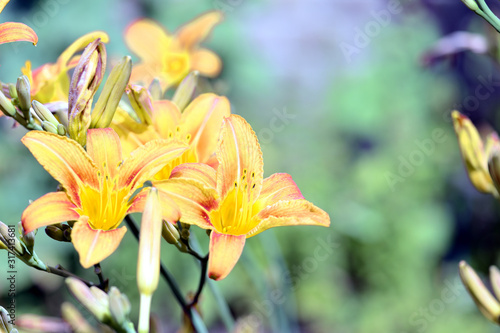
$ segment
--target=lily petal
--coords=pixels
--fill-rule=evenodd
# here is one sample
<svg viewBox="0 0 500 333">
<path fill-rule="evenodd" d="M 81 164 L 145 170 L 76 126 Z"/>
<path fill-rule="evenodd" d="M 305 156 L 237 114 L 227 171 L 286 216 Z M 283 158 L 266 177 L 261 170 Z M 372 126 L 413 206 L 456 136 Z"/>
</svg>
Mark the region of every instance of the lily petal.
<svg viewBox="0 0 500 333">
<path fill-rule="evenodd" d="M 242 117 L 234 114 L 224 119 L 220 136 L 220 143 L 217 149 L 217 158 L 219 162 L 217 173 L 217 191 L 222 201 L 226 197 L 227 193 L 236 186 L 242 188 L 246 185 L 248 192 L 248 198 L 253 197 L 255 201 L 260 194 L 263 178 L 263 165 L 262 154 L 258 140 L 254 132 L 250 126 Z M 251 191 L 254 192 L 252 197 Z"/>
<path fill-rule="evenodd" d="M 185 25 L 178 30 L 176 34 L 182 47 L 187 49 L 191 49 L 201 42 L 206 39 L 211 32 L 215 26 L 223 20 L 223 16 L 222 12 L 218 11 L 211 11 L 201 15 Z"/>
<path fill-rule="evenodd" d="M 239 259 L 243 250 L 245 242 L 245 235 L 236 236 L 232 235 L 222 234 L 212 231 L 210 238 L 208 270 L 208 275 L 211 279 L 218 280 L 224 279 L 231 271 Z"/>
<path fill-rule="evenodd" d="M 125 41 L 130 50 L 133 52 L 143 60 L 156 62 L 163 58 L 172 40 L 168 33 L 161 25 L 154 21 L 149 19 L 140 19 L 133 22 L 126 28 L 124 36 L 125 37 Z"/>
<path fill-rule="evenodd" d="M 180 220 L 184 223 L 193 224 L 205 229 L 211 229 L 212 225 L 210 222 L 208 214 L 209 211 L 217 208 L 218 204 L 217 199 L 217 195 L 215 189 L 211 189 L 204 187 L 202 183 L 191 179 L 183 179 L 178 178 L 154 182 L 154 186 L 160 190 L 168 194 L 180 209 L 182 215 Z"/>
<path fill-rule="evenodd" d="M 22 224 L 26 234 L 40 227 L 72 220 L 76 220 L 79 218 L 79 214 L 75 210 L 76 206 L 71 202 L 65 192 L 51 192 L 39 198 L 29 205 L 24 211 L 21 218 Z"/>
<path fill-rule="evenodd" d="M 4 8 L 10 0 L 0 0 L 0 13 L 2 12 Z"/>
<path fill-rule="evenodd" d="M 198 161 L 205 163 L 215 151 L 217 146 L 219 134 L 221 127 L 224 118 L 230 116 L 230 104 L 227 98 L 211 94 L 202 94 L 193 100 L 187 107 L 183 113 L 183 121 L 180 126 L 183 130 L 191 135 L 190 145 L 196 145 Z"/>
<path fill-rule="evenodd" d="M 119 245 L 127 230 L 126 226 L 116 229 L 108 230 L 92 229 L 89 224 L 87 216 L 83 216 L 74 224 L 71 235 L 72 242 L 80 257 L 80 263 L 84 268 L 88 268 L 100 262 L 105 259 L 115 251 Z"/>
<path fill-rule="evenodd" d="M 129 158 L 124 161 L 121 167 L 119 183 L 121 187 L 125 187 L 129 186 L 132 190 L 143 184 L 147 180 L 152 179 L 155 174 L 169 162 L 173 159 L 179 156 L 187 149 L 187 145 L 173 141 L 167 140 L 155 140 L 149 142 L 132 152 Z"/>
<path fill-rule="evenodd" d="M 172 200 L 168 194 L 162 191 L 158 191 L 160 201 L 162 209 L 162 219 L 174 223 L 178 221 L 181 217 L 181 213 L 174 200 Z M 149 193 L 149 188 L 142 191 L 135 196 L 132 204 L 126 213 L 131 214 L 129 213 L 143 212 L 145 205 L 148 193 Z"/>
<path fill-rule="evenodd" d="M 170 179 L 177 178 L 190 179 L 198 181 L 202 183 L 202 185 L 208 188 L 215 189 L 216 187 L 216 171 L 211 167 L 203 163 L 185 163 L 180 165 L 173 169 L 171 174 Z"/>
<path fill-rule="evenodd" d="M 264 179 L 262 188 L 258 201 L 259 206 L 263 208 L 274 204 L 282 200 L 291 200 L 304 199 L 298 187 L 289 174 L 283 173 L 276 173 L 265 179 Z"/>
<path fill-rule="evenodd" d="M 54 178 L 61 183 L 66 190 L 69 197 L 77 206 L 80 205 L 79 189 L 82 184 L 86 184 L 94 188 L 98 188 L 97 170 L 89 156 L 77 142 L 66 137 L 46 132 L 38 131 L 29 131 L 21 140 L 47 172 Z"/>
<path fill-rule="evenodd" d="M 32 28 L 22 23 L 14 22 L 6 22 L 0 24 L 0 44 L 18 41 L 25 41 L 32 42 L 35 46 L 38 41 L 38 37 Z"/>
<path fill-rule="evenodd" d="M 120 140 L 115 131 L 110 128 L 103 129 L 89 129 L 87 133 L 87 152 L 90 156 L 98 168 L 103 174 L 108 175 L 112 178 L 116 177 L 118 166 L 122 161 L 122 157 Z"/>
<path fill-rule="evenodd" d="M 166 100 L 159 100 L 153 102 L 153 122 L 156 129 L 158 133 L 162 138 L 166 139 L 175 134 L 176 130 L 176 125 L 179 124 L 181 117 L 181 113 L 178 107 L 173 102 Z"/>
<path fill-rule="evenodd" d="M 205 76 L 210 77 L 216 77 L 220 72 L 222 68 L 222 61 L 219 56 L 215 53 L 209 50 L 205 49 L 199 49 L 191 52 L 191 64 L 192 70 L 196 70 Z"/>
<path fill-rule="evenodd" d="M 273 227 L 303 225 L 315 225 L 328 227 L 330 224 L 330 219 L 328 214 L 308 201 L 303 199 L 298 200 L 284 201 L 280 201 L 260 211 L 255 218 L 262 220 L 254 229 L 247 233 L 247 237 L 254 236 L 263 231 Z"/>
</svg>

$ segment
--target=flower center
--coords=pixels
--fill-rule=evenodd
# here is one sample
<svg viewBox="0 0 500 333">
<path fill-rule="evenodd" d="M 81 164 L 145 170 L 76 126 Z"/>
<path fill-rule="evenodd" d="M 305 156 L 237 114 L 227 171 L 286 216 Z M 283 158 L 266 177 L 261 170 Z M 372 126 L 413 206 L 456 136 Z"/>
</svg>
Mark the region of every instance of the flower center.
<svg viewBox="0 0 500 333">
<path fill-rule="evenodd" d="M 168 76 L 169 80 L 174 83 L 181 80 L 184 76 L 188 74 L 190 66 L 190 62 L 189 55 L 186 51 L 182 53 L 169 53 L 165 58 L 163 66 L 164 66 L 164 71 Z"/>
<path fill-rule="evenodd" d="M 228 193 L 217 210 L 211 211 L 209 214 L 210 220 L 217 231 L 220 233 L 235 235 L 241 235 L 246 234 L 257 226 L 260 221 L 255 217 L 259 211 L 259 207 L 256 203 L 257 196 L 255 192 L 255 175 L 253 171 L 249 178 L 246 173 L 247 173 L 245 168 L 240 181 L 235 182 L 234 187 Z"/>
<path fill-rule="evenodd" d="M 159 171 L 155 176 L 155 180 L 163 180 L 169 178 L 173 169 L 177 166 L 184 163 L 194 163 L 198 162 L 196 148 L 194 145 L 190 145 L 188 149 L 184 153 L 178 157 L 174 159 Z M 175 139 L 183 143 L 189 144 L 192 138 L 190 134 L 187 134 L 182 131 L 180 126 L 177 126 L 175 132 L 170 131 L 167 139 Z"/>
<path fill-rule="evenodd" d="M 128 197 L 130 193 L 129 189 L 125 188 L 117 189 L 116 186 L 117 179 L 112 179 L 107 175 L 99 175 L 100 181 L 100 189 L 98 190 L 86 185 L 83 186 L 80 191 L 81 207 L 77 209 L 78 213 L 89 217 L 89 223 L 93 229 L 107 230 L 116 229 L 125 217 L 127 211 L 130 206 L 127 202 Z"/>
</svg>

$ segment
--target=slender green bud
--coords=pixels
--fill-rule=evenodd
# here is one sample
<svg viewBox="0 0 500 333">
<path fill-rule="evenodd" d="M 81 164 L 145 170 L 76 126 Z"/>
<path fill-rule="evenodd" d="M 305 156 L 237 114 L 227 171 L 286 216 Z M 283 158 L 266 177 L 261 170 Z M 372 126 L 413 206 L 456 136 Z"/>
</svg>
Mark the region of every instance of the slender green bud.
<svg viewBox="0 0 500 333">
<path fill-rule="evenodd" d="M 107 80 L 96 104 L 92 112 L 90 128 L 105 128 L 110 125 L 119 103 L 129 81 L 132 69 L 132 64 L 130 56 L 125 56 L 112 70 Z"/>
<path fill-rule="evenodd" d="M 497 267 L 493 266 L 491 266 L 490 269 L 490 282 L 491 282 L 494 293 L 497 299 L 500 299 L 500 272 Z"/>
<path fill-rule="evenodd" d="M 101 296 L 99 299 L 95 297 L 96 292 L 91 292 L 91 289 L 81 281 L 75 278 L 70 277 L 65 280 L 66 284 L 72 293 L 79 302 L 101 322 L 103 322 L 110 319 L 111 315 L 109 311 L 108 304 L 103 304 Z"/>
<path fill-rule="evenodd" d="M 176 104 L 181 112 L 188 105 L 191 100 L 196 88 L 198 82 L 199 72 L 197 71 L 193 71 L 187 75 L 179 85 L 171 101 Z"/>
<path fill-rule="evenodd" d="M 2 222 L 0 222 L 0 242 L 7 246 L 9 250 L 19 256 L 25 255 L 26 251 L 22 245 L 19 240 L 16 236 L 15 232 L 15 228 L 11 226 L 8 226 Z"/>
<path fill-rule="evenodd" d="M 119 290 L 115 287 L 111 287 L 108 293 L 109 297 L 109 306 L 112 317 L 115 321 L 117 323 L 120 325 L 127 321 L 128 312 L 126 314 L 125 308 L 122 302 L 122 296 Z"/>
<path fill-rule="evenodd" d="M 42 121 L 42 128 L 46 131 L 54 134 L 58 134 L 58 130 L 56 126 L 55 126 L 51 123 L 46 121 Z"/>
<path fill-rule="evenodd" d="M 6 115 L 9 116 L 13 117 L 16 113 L 17 112 L 15 107 L 9 99 L 5 96 L 3 92 L 0 91 L 0 111 Z"/>
<path fill-rule="evenodd" d="M 67 133 L 66 127 L 62 124 L 58 124 L 57 127 L 57 134 L 62 135 L 60 136 L 65 136 Z"/>
<path fill-rule="evenodd" d="M 156 77 L 155 79 L 153 79 L 149 87 L 148 88 L 149 91 L 153 100 L 161 100 L 163 95 L 163 93 L 160 82 Z"/>
<path fill-rule="evenodd" d="M 2 332 L 10 333 L 13 328 L 14 330 L 14 326 L 9 322 L 12 320 L 9 314 L 6 309 L 1 306 L 0 307 L 0 332 L 4 333 Z"/>
<path fill-rule="evenodd" d="M 95 94 L 103 78 L 106 64 L 106 52 L 105 47 L 101 40 L 97 39 L 88 45 L 85 49 L 78 64 L 75 69 L 71 80 L 69 93 L 68 106 L 68 130 L 70 138 L 74 139 L 84 147 L 86 143 L 86 135 L 91 121 L 91 117 L 90 113 L 94 94 Z"/>
<path fill-rule="evenodd" d="M 479 10 L 479 8 L 476 2 L 477 1 L 471 0 L 462 0 L 463 3 L 470 9 L 475 12 Z"/>
<path fill-rule="evenodd" d="M 58 241 L 69 242 L 72 240 L 67 238 L 64 232 L 61 228 L 56 225 L 50 225 L 45 228 L 45 233 L 51 238 Z"/>
<path fill-rule="evenodd" d="M 60 124 L 59 123 L 52 113 L 46 106 L 39 102 L 33 99 L 32 103 L 32 107 L 37 116 L 43 121 L 48 122 L 52 124 L 56 127 Z"/>
<path fill-rule="evenodd" d="M 162 235 L 165 240 L 170 244 L 174 245 L 178 243 L 180 238 L 180 236 L 179 232 L 175 226 L 168 222 L 164 221 L 163 223 L 162 230 Z"/>
<path fill-rule="evenodd" d="M 152 120 L 151 118 L 153 113 L 152 100 L 151 95 L 147 89 L 141 86 L 137 85 L 129 85 L 126 91 L 128 97 L 132 107 L 136 113 L 142 123 L 148 125 L 152 125 Z"/>
<path fill-rule="evenodd" d="M 9 97 L 9 98 L 13 99 L 18 97 L 16 89 L 16 85 L 9 83 L 7 88 L 7 92 L 4 91 L 4 92 L 6 95 L 8 91 Z"/>
<path fill-rule="evenodd" d="M 27 76 L 23 75 L 24 76 L 21 76 L 17 79 L 16 88 L 18 98 L 19 106 L 19 108 L 24 112 L 22 113 L 29 112 L 29 111 L 31 104 L 31 97 L 30 84 L 29 80 Z"/>
<path fill-rule="evenodd" d="M 93 327 L 89 324 L 78 310 L 74 305 L 68 302 L 64 302 L 61 307 L 62 318 L 71 326 L 72 332 L 79 333 L 96 333 Z"/>
<path fill-rule="evenodd" d="M 32 231 L 26 234 L 25 234 L 23 226 L 22 227 L 22 222 L 18 222 L 18 232 L 20 236 L 20 240 L 25 246 L 27 250 L 30 254 L 34 254 L 34 249 L 36 230 Z"/>
</svg>

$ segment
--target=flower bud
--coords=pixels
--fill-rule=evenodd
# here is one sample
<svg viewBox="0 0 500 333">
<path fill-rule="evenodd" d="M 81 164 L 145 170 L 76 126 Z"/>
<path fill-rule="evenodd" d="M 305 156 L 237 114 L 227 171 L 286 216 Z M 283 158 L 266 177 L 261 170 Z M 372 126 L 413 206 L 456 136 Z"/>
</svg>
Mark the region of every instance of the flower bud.
<svg viewBox="0 0 500 333">
<path fill-rule="evenodd" d="M 108 320 L 111 316 L 109 311 L 108 304 L 102 300 L 102 296 L 98 295 L 99 299 L 94 295 L 98 294 L 95 291 L 91 293 L 91 289 L 81 281 L 75 278 L 70 277 L 65 280 L 66 284 L 76 299 L 90 312 L 101 322 Z"/>
<path fill-rule="evenodd" d="M 93 327 L 89 324 L 78 310 L 74 305 L 68 302 L 64 302 L 61 307 L 61 313 L 62 317 L 71 327 L 72 332 L 81 333 L 94 333 L 96 332 Z"/>
<path fill-rule="evenodd" d="M 188 105 L 191 100 L 196 88 L 198 82 L 199 72 L 197 71 L 193 71 L 187 75 L 179 85 L 171 101 L 176 104 L 181 112 Z"/>
<path fill-rule="evenodd" d="M 107 80 L 96 104 L 92 112 L 90 128 L 105 128 L 110 125 L 119 103 L 126 87 L 129 81 L 132 69 L 132 64 L 130 56 L 125 56 L 120 63 L 115 66 L 111 72 Z"/>
<path fill-rule="evenodd" d="M 137 269 L 137 280 L 139 291 L 141 295 L 140 302 L 139 333 L 145 333 L 149 332 L 149 319 L 152 294 L 156 289 L 158 285 L 160 270 L 160 252 L 162 219 L 162 210 L 158 190 L 153 186 L 149 191 L 144 208 L 141 223 L 139 250 Z"/>
<path fill-rule="evenodd" d="M 180 238 L 180 236 L 179 232 L 176 227 L 169 222 L 164 221 L 163 223 L 162 230 L 162 235 L 165 240 L 170 244 L 174 245 L 178 243 Z"/>
<path fill-rule="evenodd" d="M 18 97 L 19 107 L 23 112 L 28 112 L 30 108 L 31 104 L 31 92 L 30 83 L 28 77 L 25 75 L 21 75 L 17 80 L 16 89 L 17 95 Z"/>
<path fill-rule="evenodd" d="M 59 123 L 52 113 L 46 106 L 39 102 L 35 100 L 33 100 L 32 104 L 32 108 L 41 121 L 49 122 L 50 123 L 56 127 L 60 124 Z"/>
<path fill-rule="evenodd" d="M 463 3 L 470 9 L 475 12 L 479 10 L 479 8 L 476 2 L 477 1 L 471 0 L 462 0 Z"/>
<path fill-rule="evenodd" d="M 106 52 L 104 44 L 98 39 L 86 46 L 79 62 L 74 71 L 70 85 L 68 105 L 68 130 L 70 137 L 78 142 L 83 146 L 86 144 L 86 132 L 90 125 L 91 118 L 90 114 L 93 97 L 101 82 L 105 71 L 106 59 Z"/>
<path fill-rule="evenodd" d="M 16 326 L 24 331 L 33 332 L 68 332 L 70 329 L 69 325 L 61 319 L 57 318 L 40 316 L 38 315 L 27 314 L 19 316 L 16 322 Z"/>
<path fill-rule="evenodd" d="M 13 99 L 14 98 L 18 98 L 16 89 L 16 85 L 11 83 L 7 85 L 7 89 L 4 89 L 3 91 L 5 95 L 9 98 Z"/>
<path fill-rule="evenodd" d="M 46 121 L 42 121 L 41 123 L 43 130 L 54 134 L 58 134 L 58 130 L 57 126 L 55 126 L 51 123 Z"/>
<path fill-rule="evenodd" d="M 26 248 L 29 253 L 33 254 L 34 252 L 33 247 L 34 249 L 35 240 L 36 230 L 30 232 L 26 234 L 25 235 L 24 229 L 22 225 L 22 222 L 18 222 L 18 231 L 20 235 L 20 241 L 24 244 Z"/>
<path fill-rule="evenodd" d="M 464 160 L 469 177 L 473 185 L 481 192 L 495 194 L 497 193 L 492 180 L 488 171 L 488 162 L 483 145 L 483 143 L 476 128 L 468 118 L 457 111 L 453 111 L 452 115 L 454 127 L 459 143 L 462 156 Z"/>
<path fill-rule="evenodd" d="M 108 293 L 109 297 L 109 306 L 112 317 L 117 324 L 121 325 L 126 322 L 129 312 L 127 312 L 127 306 L 123 302 L 122 294 L 120 292 L 116 287 L 111 287 Z"/>
<path fill-rule="evenodd" d="M 490 282 L 491 282 L 494 293 L 497 299 L 500 299 L 500 272 L 497 267 L 493 266 L 491 266 L 490 269 Z"/>
<path fill-rule="evenodd" d="M 45 228 L 45 233 L 51 238 L 58 241 L 67 242 L 71 242 L 71 238 L 69 237 L 68 239 L 67 235 L 68 236 L 64 231 L 61 224 L 57 224 L 59 225 L 50 225 Z"/>
<path fill-rule="evenodd" d="M 459 265 L 460 276 L 467 290 L 480 310 L 486 318 L 498 324 L 500 319 L 500 304 L 492 295 L 485 286 L 474 270 L 464 261 L 461 261 Z"/>
<path fill-rule="evenodd" d="M 14 227 L 12 227 L 8 226 L 2 222 L 0 222 L 0 242 L 1 242 L 6 246 L 7 246 L 9 250 L 17 255 L 21 256 L 25 254 L 26 252 L 25 248 L 22 246 L 18 238 L 16 237 Z"/>
<path fill-rule="evenodd" d="M 152 124 L 151 118 L 153 113 L 152 100 L 151 96 L 148 90 L 142 86 L 136 85 L 129 85 L 126 91 L 128 97 L 132 107 L 138 116 L 141 123 L 148 125 Z"/>
<path fill-rule="evenodd" d="M 162 90 L 160 81 L 156 78 L 154 78 L 148 88 L 149 91 L 153 100 L 161 100 L 163 95 L 163 91 Z"/>
<path fill-rule="evenodd" d="M 9 314 L 6 309 L 4 309 L 1 305 L 0 308 L 0 332 L 5 332 L 10 333 L 13 328 L 14 330 L 14 326 L 10 323 L 11 319 Z"/>
<path fill-rule="evenodd" d="M 16 113 L 17 112 L 15 107 L 9 99 L 5 96 L 3 92 L 0 91 L 0 111 L 5 115 L 13 117 Z"/>
</svg>

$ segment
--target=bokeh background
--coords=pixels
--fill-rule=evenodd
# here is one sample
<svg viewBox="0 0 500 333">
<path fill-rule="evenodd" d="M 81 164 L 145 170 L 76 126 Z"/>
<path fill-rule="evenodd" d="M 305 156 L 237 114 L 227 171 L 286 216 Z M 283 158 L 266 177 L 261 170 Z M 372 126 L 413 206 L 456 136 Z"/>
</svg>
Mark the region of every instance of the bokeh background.
<svg viewBox="0 0 500 333">
<path fill-rule="evenodd" d="M 469 116 L 483 132 L 499 127 L 500 77 L 495 55 L 487 53 L 488 46 L 493 49 L 497 35 L 458 0 L 315 0 L 309 1 L 287 0 L 262 1 L 238 0 L 146 0 L 54 0 L 38 1 L 12 0 L 0 16 L 0 21 L 21 21 L 33 27 L 40 39 L 37 48 L 27 43 L 0 45 L 0 81 L 14 83 L 25 61 L 30 59 L 35 67 L 54 60 L 75 38 L 94 30 L 104 30 L 112 37 L 107 49 L 111 62 L 128 53 L 121 33 L 132 20 L 145 16 L 158 20 L 171 31 L 205 11 L 218 8 L 226 13 L 225 21 L 217 27 L 204 45 L 219 53 L 225 65 L 220 77 L 209 82 L 213 90 L 230 98 L 233 112 L 245 116 L 259 137 L 264 155 L 266 175 L 281 171 L 292 174 L 306 198 L 330 213 L 332 224 L 329 229 L 314 227 L 278 228 L 249 239 L 242 259 L 228 278 L 215 284 L 227 301 L 234 317 L 251 319 L 255 329 L 262 332 L 391 332 L 400 333 L 495 332 L 499 330 L 481 316 L 459 281 L 457 263 L 464 258 L 483 275 L 498 261 L 500 231 L 498 203 L 491 197 L 477 193 L 467 179 L 450 119 L 450 111 L 457 108 Z M 19 141 L 25 130 L 12 128 L 10 119 L 0 120 L 0 219 L 7 224 L 16 224 L 29 201 L 53 190 L 58 185 L 38 164 Z M 17 314 L 33 313 L 59 317 L 61 301 L 71 300 L 61 278 L 28 269 L 17 263 Z M 116 253 L 102 263 L 105 276 L 128 295 L 133 304 L 132 317 L 138 317 L 138 292 L 135 284 L 137 244 L 129 232 Z M 95 279 L 92 270 L 81 270 L 72 244 L 57 244 L 39 230 L 36 247 L 39 257 L 50 265 L 59 264 L 90 279 Z M 199 269 L 193 260 L 165 244 L 162 257 L 186 293 L 196 290 Z M 152 306 L 167 333 L 180 328 L 180 310 L 168 289 L 161 282 Z M 225 331 L 210 287 L 205 287 L 200 309 L 211 332 Z M 6 252 L 0 254 L 0 304 L 6 304 Z M 477 34 L 472 40 L 462 36 L 445 39 L 459 30 Z M 202 248 L 207 251 L 206 235 L 197 232 Z"/>
</svg>

